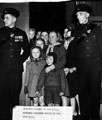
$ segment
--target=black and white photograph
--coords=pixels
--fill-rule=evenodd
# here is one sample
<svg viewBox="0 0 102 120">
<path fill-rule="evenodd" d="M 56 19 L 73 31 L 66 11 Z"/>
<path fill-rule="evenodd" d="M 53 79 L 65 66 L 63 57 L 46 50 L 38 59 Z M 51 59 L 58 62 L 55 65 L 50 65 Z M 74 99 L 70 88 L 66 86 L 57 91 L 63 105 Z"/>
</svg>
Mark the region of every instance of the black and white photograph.
<svg viewBox="0 0 102 120">
<path fill-rule="evenodd" d="M 102 1 L 66 0 L 39 0 L 25 1 L 21 0 L 15 1 L 9 0 L 7 1 L 0 1 L 0 120 L 66 120 L 102 120 Z"/>
</svg>

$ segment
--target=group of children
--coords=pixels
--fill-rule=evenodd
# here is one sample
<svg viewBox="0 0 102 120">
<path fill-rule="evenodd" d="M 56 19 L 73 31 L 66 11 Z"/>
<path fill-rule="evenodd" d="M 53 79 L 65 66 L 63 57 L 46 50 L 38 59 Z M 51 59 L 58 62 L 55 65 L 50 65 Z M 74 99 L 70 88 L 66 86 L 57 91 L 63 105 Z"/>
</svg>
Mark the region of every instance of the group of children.
<svg viewBox="0 0 102 120">
<path fill-rule="evenodd" d="M 58 41 L 58 37 L 56 32 L 55 31 L 51 31 L 49 35 L 49 41 L 50 43 L 46 51 L 46 58 L 42 57 L 42 50 L 39 46 L 35 45 L 32 48 L 31 46 L 30 54 L 30 58 L 26 63 L 26 70 L 24 86 L 24 93 L 27 94 L 30 99 L 31 103 L 31 106 L 67 106 L 69 105 L 68 100 L 70 97 L 70 103 L 73 107 L 73 115 L 77 115 L 76 109 L 75 104 L 76 106 L 76 102 L 74 101 L 77 101 L 78 109 L 78 114 L 80 114 L 80 109 L 78 97 L 78 93 L 76 88 L 70 88 L 73 87 L 73 82 L 75 82 L 75 81 L 73 78 L 77 79 L 76 78 L 76 69 L 75 65 L 74 67 L 69 69 L 65 68 L 65 64 L 67 63 L 66 53 L 66 49 L 64 48 L 64 44 L 63 44 Z M 73 79 L 71 82 L 67 80 L 69 79 L 71 80 L 71 77 L 69 78 L 68 79 L 69 75 L 73 76 L 72 78 Z M 75 94 L 71 95 L 73 92 L 71 92 L 72 89 L 76 89 L 74 90 L 73 90 Z M 74 87 L 77 87 L 75 84 L 74 85 Z M 67 71 L 69 72 L 66 72 Z"/>
</svg>

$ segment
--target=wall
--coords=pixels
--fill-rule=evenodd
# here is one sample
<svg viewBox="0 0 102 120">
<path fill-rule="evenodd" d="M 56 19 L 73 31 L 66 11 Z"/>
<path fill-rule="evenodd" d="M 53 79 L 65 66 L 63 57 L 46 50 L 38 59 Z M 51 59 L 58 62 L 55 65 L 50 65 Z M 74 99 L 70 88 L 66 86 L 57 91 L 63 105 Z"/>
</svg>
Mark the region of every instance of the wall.
<svg viewBox="0 0 102 120">
<path fill-rule="evenodd" d="M 75 1 L 68 1 L 67 3 L 66 1 L 65 8 L 65 22 L 66 26 L 72 24 L 72 15 L 74 11 L 75 5 Z"/>
<path fill-rule="evenodd" d="M 18 9 L 20 12 L 20 16 L 17 21 L 17 26 L 22 29 L 26 31 L 26 32 L 28 36 L 29 24 L 29 3 L 0 3 L 0 27 L 4 26 L 3 25 L 3 22 L 1 18 L 1 15 L 4 8 L 12 7 Z"/>
</svg>

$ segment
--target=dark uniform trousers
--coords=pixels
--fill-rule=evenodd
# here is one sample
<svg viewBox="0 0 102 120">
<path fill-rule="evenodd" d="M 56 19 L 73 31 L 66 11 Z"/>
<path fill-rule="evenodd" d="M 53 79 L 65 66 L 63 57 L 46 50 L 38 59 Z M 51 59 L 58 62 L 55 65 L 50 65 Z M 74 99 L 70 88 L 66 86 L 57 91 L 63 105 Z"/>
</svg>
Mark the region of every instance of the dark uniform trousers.
<svg viewBox="0 0 102 120">
<path fill-rule="evenodd" d="M 82 65 L 80 64 L 78 67 L 78 73 L 79 79 L 78 83 L 79 87 L 79 98 L 80 102 L 81 110 L 82 119 L 85 120 L 89 120 L 90 116 L 92 119 L 93 120 L 99 120 L 100 112 L 99 113 L 100 107 L 100 92 L 101 78 L 101 74 L 102 74 L 101 70 L 102 68 L 99 67 L 102 67 L 99 63 L 97 62 L 99 61 L 94 61 L 90 59 L 89 61 L 84 61 Z"/>
<path fill-rule="evenodd" d="M 101 52 L 102 43 L 99 41 L 102 41 L 102 38 L 100 38 L 101 34 L 100 33 L 100 27 L 96 27 L 87 37 L 80 42 L 77 42 L 77 51 L 76 55 L 77 59 L 77 65 L 78 79 L 79 97 L 80 104 L 81 110 L 81 119 L 84 120 L 90 120 L 91 117 L 91 120 L 100 120 L 100 90 L 101 84 L 102 66 L 102 58 L 101 60 L 102 50 Z"/>
<path fill-rule="evenodd" d="M 6 73 L 1 72 L 0 79 L 0 99 L 1 103 L 0 104 L 1 107 L 1 111 L 0 115 L 2 116 L 0 116 L 3 120 L 6 119 L 8 120 L 11 116 L 12 118 L 11 114 L 12 116 L 12 108 L 16 106 L 17 105 L 19 105 L 19 96 L 22 85 L 22 72 L 4 72 Z"/>
<path fill-rule="evenodd" d="M 28 58 L 29 54 L 29 48 L 30 48 L 26 33 L 20 29 L 15 27 L 15 28 L 12 29 L 5 27 L 1 28 L 0 29 L 0 120 L 11 120 L 12 114 L 12 108 L 19 104 L 19 95 L 21 90 L 22 84 L 22 78 L 23 66 L 23 62 Z M 21 49 L 23 49 L 23 51 L 21 54 Z"/>
</svg>

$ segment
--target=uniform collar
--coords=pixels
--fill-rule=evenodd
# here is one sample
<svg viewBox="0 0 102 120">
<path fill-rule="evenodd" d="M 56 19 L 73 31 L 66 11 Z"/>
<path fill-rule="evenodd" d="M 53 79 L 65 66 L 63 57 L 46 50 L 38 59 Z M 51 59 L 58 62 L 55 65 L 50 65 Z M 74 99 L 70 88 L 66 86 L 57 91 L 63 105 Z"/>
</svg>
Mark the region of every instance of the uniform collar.
<svg viewBox="0 0 102 120">
<path fill-rule="evenodd" d="M 14 31 L 16 27 L 15 25 L 13 28 L 5 27 L 10 31 Z"/>
</svg>

